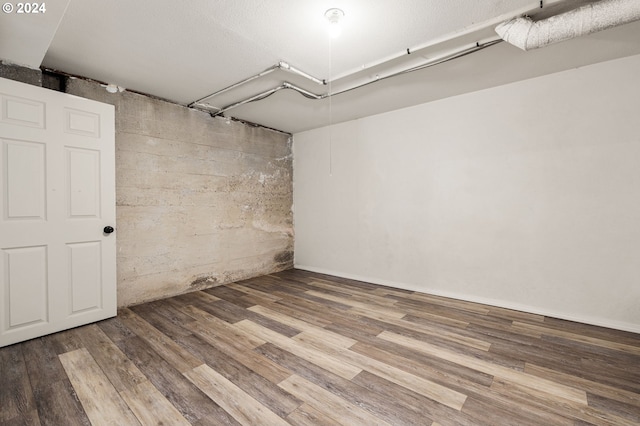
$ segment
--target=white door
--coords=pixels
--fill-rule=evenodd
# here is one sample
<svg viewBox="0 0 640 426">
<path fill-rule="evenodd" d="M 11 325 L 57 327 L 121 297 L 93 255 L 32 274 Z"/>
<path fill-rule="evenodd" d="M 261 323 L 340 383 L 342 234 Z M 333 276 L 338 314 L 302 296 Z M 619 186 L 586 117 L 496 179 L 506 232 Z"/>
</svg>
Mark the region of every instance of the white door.
<svg viewBox="0 0 640 426">
<path fill-rule="evenodd" d="M 115 228 L 115 150 L 113 106 L 0 78 L 0 347 L 36 337 L 111 317 L 116 315 L 116 287 L 115 236 L 107 227 Z"/>
</svg>

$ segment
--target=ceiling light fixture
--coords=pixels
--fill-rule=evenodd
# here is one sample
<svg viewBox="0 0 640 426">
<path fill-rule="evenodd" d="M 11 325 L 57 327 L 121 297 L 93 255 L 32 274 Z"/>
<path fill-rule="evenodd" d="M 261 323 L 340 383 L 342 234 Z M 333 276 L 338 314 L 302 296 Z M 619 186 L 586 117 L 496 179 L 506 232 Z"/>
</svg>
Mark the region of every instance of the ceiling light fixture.
<svg viewBox="0 0 640 426">
<path fill-rule="evenodd" d="M 330 36 L 333 38 L 337 38 L 341 34 L 342 30 L 340 22 L 344 18 L 345 14 L 344 11 L 338 8 L 329 8 L 325 13 L 325 17 L 329 23 L 329 27 L 328 31 Z"/>
</svg>

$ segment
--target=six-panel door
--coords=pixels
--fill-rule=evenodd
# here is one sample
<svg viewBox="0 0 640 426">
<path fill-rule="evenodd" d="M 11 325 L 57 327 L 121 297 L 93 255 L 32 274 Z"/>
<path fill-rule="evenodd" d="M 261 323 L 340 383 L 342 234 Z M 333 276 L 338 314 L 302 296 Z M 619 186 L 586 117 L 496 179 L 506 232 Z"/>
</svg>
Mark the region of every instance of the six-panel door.
<svg viewBox="0 0 640 426">
<path fill-rule="evenodd" d="M 116 314 L 116 290 L 115 233 L 107 234 L 102 231 L 107 226 L 115 227 L 115 181 L 114 114 L 113 106 L 0 78 L 0 346 L 6 345 L 110 317 Z"/>
</svg>

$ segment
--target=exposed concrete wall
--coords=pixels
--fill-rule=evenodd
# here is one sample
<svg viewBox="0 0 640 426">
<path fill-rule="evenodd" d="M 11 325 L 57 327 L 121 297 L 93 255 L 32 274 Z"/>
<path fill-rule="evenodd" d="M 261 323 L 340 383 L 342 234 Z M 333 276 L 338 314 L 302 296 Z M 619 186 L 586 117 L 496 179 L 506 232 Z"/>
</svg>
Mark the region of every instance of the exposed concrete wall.
<svg viewBox="0 0 640 426">
<path fill-rule="evenodd" d="M 0 60 L 0 77 L 37 86 L 42 86 L 42 72 L 39 70 L 29 68 L 16 65 Z"/>
<path fill-rule="evenodd" d="M 226 124 L 224 119 L 213 119 L 207 114 L 130 92 L 111 94 L 95 83 L 77 79 L 69 79 L 66 88 L 68 93 L 112 104 L 116 106 L 116 173 L 118 264 L 118 305 L 124 306 L 290 268 L 293 261 L 292 196 L 292 164 L 290 139 L 285 134 L 236 122 Z"/>
<path fill-rule="evenodd" d="M 116 161 L 118 306 L 126 306 L 290 268 L 293 264 L 292 183 L 291 144 L 288 135 L 258 127 L 212 118 L 207 114 L 145 96 L 128 92 L 110 94 L 95 82 L 70 78 L 63 86 L 68 93 L 115 105 L 116 119 Z M 1 69 L 3 77 L 31 75 L 28 71 L 10 66 L 9 71 Z M 43 85 L 41 80 L 30 84 Z"/>
</svg>

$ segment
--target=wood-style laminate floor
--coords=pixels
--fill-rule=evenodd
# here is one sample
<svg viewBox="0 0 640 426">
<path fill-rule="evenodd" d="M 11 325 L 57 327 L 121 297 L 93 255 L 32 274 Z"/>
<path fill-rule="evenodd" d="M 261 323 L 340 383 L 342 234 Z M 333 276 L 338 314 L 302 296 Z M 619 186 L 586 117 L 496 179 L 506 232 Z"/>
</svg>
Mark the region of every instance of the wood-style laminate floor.
<svg viewBox="0 0 640 426">
<path fill-rule="evenodd" d="M 535 315 L 294 270 L 120 310 L 119 317 L 0 349 L 1 382 L 0 387 L 0 424 L 57 425 L 283 425 L 606 425 L 640 424 L 640 335 L 579 324 Z"/>
</svg>

